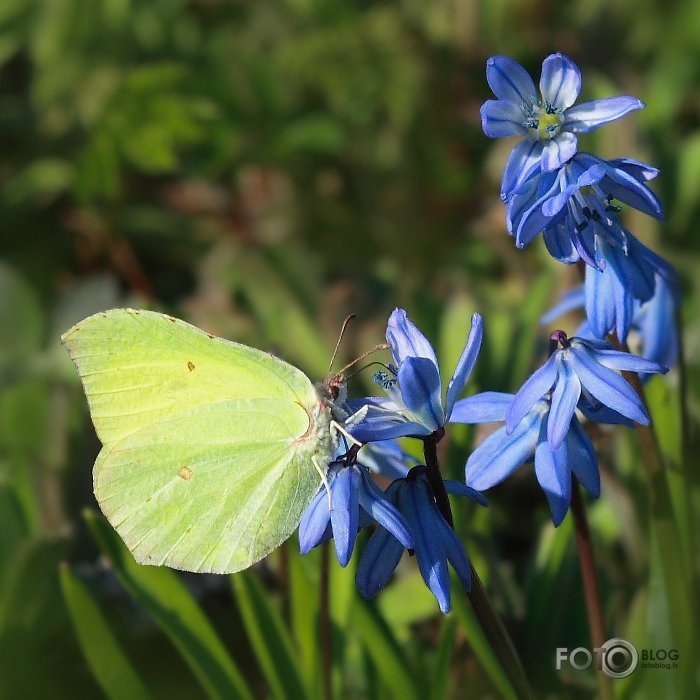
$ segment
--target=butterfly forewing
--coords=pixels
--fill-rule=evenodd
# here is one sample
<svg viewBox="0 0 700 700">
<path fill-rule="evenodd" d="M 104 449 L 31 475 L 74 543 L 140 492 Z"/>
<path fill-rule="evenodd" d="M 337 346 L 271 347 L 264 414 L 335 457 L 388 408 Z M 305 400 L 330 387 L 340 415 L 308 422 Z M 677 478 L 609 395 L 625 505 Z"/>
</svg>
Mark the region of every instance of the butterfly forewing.
<svg viewBox="0 0 700 700">
<path fill-rule="evenodd" d="M 258 350 L 210 336 L 184 322 L 147 311 L 117 310 L 87 318 L 63 336 L 82 378 L 93 421 L 104 446 L 94 467 L 95 494 L 103 511 L 139 562 L 196 571 L 231 572 L 245 568 L 265 555 L 292 534 L 303 511 L 320 484 L 314 463 L 327 464 L 331 459 L 330 411 L 307 377 L 293 366 Z"/>
</svg>

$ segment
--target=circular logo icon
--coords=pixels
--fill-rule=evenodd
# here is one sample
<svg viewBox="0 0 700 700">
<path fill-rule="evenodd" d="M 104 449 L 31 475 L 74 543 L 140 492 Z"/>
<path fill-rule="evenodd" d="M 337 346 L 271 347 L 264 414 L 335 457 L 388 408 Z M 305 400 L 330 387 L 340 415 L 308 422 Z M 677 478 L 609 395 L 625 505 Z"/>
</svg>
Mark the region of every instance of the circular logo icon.
<svg viewBox="0 0 700 700">
<path fill-rule="evenodd" d="M 620 679 L 629 676 L 637 667 L 639 660 L 639 655 L 633 644 L 621 638 L 612 638 L 603 644 L 601 649 L 602 653 L 602 669 L 605 674 L 612 678 Z"/>
</svg>

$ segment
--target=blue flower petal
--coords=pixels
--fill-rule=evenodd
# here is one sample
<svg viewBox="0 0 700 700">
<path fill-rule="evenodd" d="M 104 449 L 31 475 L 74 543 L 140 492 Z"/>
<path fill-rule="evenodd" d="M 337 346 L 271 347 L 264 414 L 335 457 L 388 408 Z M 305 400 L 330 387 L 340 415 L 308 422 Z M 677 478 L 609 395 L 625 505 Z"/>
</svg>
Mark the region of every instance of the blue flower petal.
<svg viewBox="0 0 700 700">
<path fill-rule="evenodd" d="M 486 75 L 488 84 L 498 99 L 512 102 L 516 104 L 533 105 L 537 100 L 537 91 L 531 77 L 523 67 L 515 60 L 506 56 L 495 56 L 487 59 Z"/>
<path fill-rule="evenodd" d="M 582 284 L 564 293 L 557 304 L 544 314 L 540 319 L 540 324 L 549 324 L 559 317 L 572 311 L 583 307 L 585 302 L 585 290 Z"/>
<path fill-rule="evenodd" d="M 679 354 L 679 342 L 678 331 L 675 324 L 677 301 L 672 287 L 662 275 L 657 275 L 656 290 L 653 298 L 645 304 L 640 305 L 635 314 L 634 323 L 638 330 L 642 340 L 644 357 L 667 366 L 673 366 L 677 361 Z"/>
<path fill-rule="evenodd" d="M 410 357 L 422 357 L 430 359 L 437 367 L 437 359 L 433 347 L 424 335 L 410 320 L 404 309 L 398 308 L 392 312 L 387 325 L 386 338 L 391 348 L 392 355 L 396 364 L 400 365 L 406 359 Z"/>
<path fill-rule="evenodd" d="M 614 159 L 607 162 L 609 166 L 617 169 L 621 169 L 630 175 L 635 179 L 639 181 L 647 181 L 655 178 L 661 173 L 659 169 L 649 164 L 632 158 L 624 157 L 625 158 Z"/>
<path fill-rule="evenodd" d="M 543 425 L 540 440 L 535 451 L 535 474 L 540 485 L 545 492 L 550 508 L 554 525 L 558 526 L 563 520 L 570 506 L 571 494 L 571 473 L 568 463 L 566 442 L 557 449 L 552 450 L 544 435 L 545 430 Z"/>
<path fill-rule="evenodd" d="M 456 423 L 476 424 L 490 422 L 505 421 L 506 412 L 508 407 L 514 398 L 513 394 L 497 392 L 482 392 L 458 401 L 455 405 L 449 422 Z"/>
<path fill-rule="evenodd" d="M 543 234 L 544 241 L 548 251 L 552 257 L 566 264 L 571 264 L 576 262 L 580 259 L 580 255 L 576 246 L 571 236 L 567 226 L 558 222 L 544 229 Z"/>
<path fill-rule="evenodd" d="M 392 440 L 370 442 L 362 448 L 362 463 L 372 472 L 395 479 L 405 477 L 408 471 L 407 463 L 413 466 L 418 463 L 416 459 L 406 453 L 396 441 Z"/>
<path fill-rule="evenodd" d="M 432 495 L 428 490 L 428 486 L 422 482 L 415 482 L 400 490 L 397 496 L 400 509 L 408 521 L 414 536 L 416 557 L 421 574 L 426 584 L 436 598 L 443 613 L 447 613 L 450 608 L 450 586 L 446 555 L 442 539 L 435 537 L 433 513 L 436 509 Z"/>
<path fill-rule="evenodd" d="M 400 365 L 398 375 L 398 383 L 405 407 L 421 424 L 433 431 L 438 430 L 444 423 L 444 414 L 442 405 L 441 384 L 437 365 L 433 360 L 423 357 L 407 357 Z"/>
<path fill-rule="evenodd" d="M 398 410 L 396 403 L 391 399 L 387 397 L 373 397 L 354 398 L 348 398 L 344 405 L 352 415 L 367 405 L 373 409 L 380 409 L 386 411 L 394 411 Z"/>
<path fill-rule="evenodd" d="M 480 314 L 474 313 L 471 319 L 471 326 L 467 341 L 454 371 L 452 378 L 449 383 L 446 394 L 445 407 L 445 412 L 446 420 L 449 421 L 457 398 L 462 391 L 471 373 L 481 347 L 483 336 L 483 321 Z"/>
<path fill-rule="evenodd" d="M 518 188 L 532 175 L 540 168 L 541 158 L 544 142 L 540 140 L 534 141 L 528 139 L 522 141 L 515 146 L 508 157 L 502 178 L 500 195 L 503 201 L 507 201 L 513 192 Z"/>
<path fill-rule="evenodd" d="M 404 548 L 396 538 L 383 527 L 379 527 L 370 537 L 365 547 L 356 572 L 356 582 L 359 592 L 366 598 L 370 598 L 377 594 L 388 582 L 402 555 Z"/>
<path fill-rule="evenodd" d="M 407 549 L 414 549 L 414 542 L 408 524 L 400 513 L 376 485 L 364 469 L 360 471 L 364 483 L 358 494 L 361 507 L 371 515 L 373 519 L 391 533 Z"/>
<path fill-rule="evenodd" d="M 589 327 L 596 336 L 601 338 L 614 331 L 621 340 L 625 341 L 633 316 L 633 303 L 631 270 L 623 251 L 600 239 L 596 257 L 597 261 L 602 262 L 602 269 L 586 268 L 585 284 L 586 294 L 586 311 Z"/>
<path fill-rule="evenodd" d="M 370 419 L 348 426 L 348 430 L 355 439 L 363 443 L 395 439 L 400 437 L 429 435 L 433 430 L 417 422 L 403 420 L 401 416 L 390 416 L 382 417 L 378 417 Z"/>
<path fill-rule="evenodd" d="M 447 523 L 442 515 L 435 509 L 433 509 L 432 517 L 433 521 L 433 530 L 441 540 L 448 560 L 457 574 L 462 584 L 464 590 L 468 592 L 471 590 L 471 569 L 468 558 L 462 544 L 454 531 Z"/>
<path fill-rule="evenodd" d="M 589 421 L 614 425 L 620 424 L 629 427 L 634 427 L 634 422 L 604 405 L 594 397 L 582 386 L 582 396 L 578 408 Z"/>
<path fill-rule="evenodd" d="M 591 497 L 596 498 L 600 496 L 600 477 L 596 453 L 590 439 L 578 420 L 574 418 L 566 441 L 569 462 L 572 471 Z"/>
<path fill-rule="evenodd" d="M 563 442 L 569 430 L 576 406 L 581 394 L 581 384 L 576 374 L 567 360 L 567 351 L 562 351 L 562 360 L 559 366 L 559 371 L 555 388 L 552 397 L 547 430 L 547 439 L 552 450 L 557 450 Z"/>
<path fill-rule="evenodd" d="M 300 547 L 300 553 L 305 554 L 318 545 L 323 539 L 324 534 L 330 522 L 329 499 L 326 489 L 323 486 L 318 492 L 304 512 L 301 519 L 298 530 Z M 333 478 L 329 470 L 328 476 L 329 480 Z"/>
<path fill-rule="evenodd" d="M 568 131 L 579 133 L 587 133 L 603 125 L 619 119 L 632 111 L 644 108 L 644 103 L 635 97 L 625 96 L 606 98 L 580 104 L 567 110 L 563 127 Z"/>
<path fill-rule="evenodd" d="M 585 347 L 601 365 L 608 368 L 621 371 L 630 371 L 640 373 L 660 373 L 664 374 L 668 372 L 668 368 L 657 363 L 631 353 L 616 350 L 605 343 L 608 347 L 596 347 L 596 344 L 584 339 L 572 338 L 572 345 Z"/>
<path fill-rule="evenodd" d="M 584 387 L 597 399 L 605 405 L 624 416 L 644 425 L 649 425 L 649 418 L 637 394 L 623 378 L 615 372 L 601 365 L 584 347 L 572 347 L 570 354 L 572 365 Z"/>
<path fill-rule="evenodd" d="M 527 415 L 509 436 L 504 426 L 490 435 L 473 451 L 466 463 L 466 484 L 482 492 L 507 478 L 519 466 L 532 458 L 539 437 L 540 425 L 546 412 L 546 406 L 538 406 Z"/>
<path fill-rule="evenodd" d="M 547 104 L 562 112 L 572 106 L 578 97 L 581 86 L 581 74 L 576 64 L 568 56 L 558 53 L 549 56 L 543 61 L 541 76 L 539 85 L 542 96 Z"/>
<path fill-rule="evenodd" d="M 484 507 L 488 507 L 489 503 L 486 497 L 478 491 L 459 481 L 447 479 L 444 480 L 445 487 L 448 493 L 454 495 L 460 495 L 465 496 L 475 501 Z"/>
<path fill-rule="evenodd" d="M 529 132 L 524 123 L 525 119 L 521 107 L 510 101 L 498 100 L 488 100 L 482 106 L 480 112 L 483 131 L 488 138 L 497 138 L 518 135 L 527 136 Z"/>
<path fill-rule="evenodd" d="M 353 551 L 358 529 L 359 505 L 359 490 L 361 482 L 360 471 L 354 467 L 345 467 L 339 471 L 332 488 L 331 513 L 331 523 L 337 556 L 341 566 L 346 566 L 350 559 Z"/>
<path fill-rule="evenodd" d="M 664 220 L 664 211 L 659 199 L 650 188 L 622 168 L 615 168 L 605 163 L 606 177 L 600 184 L 602 190 L 614 198 L 623 203 L 659 220 Z"/>
<path fill-rule="evenodd" d="M 582 188 L 599 182 L 605 175 L 605 169 L 597 163 L 585 169 L 574 178 L 572 173 L 565 171 L 563 181 L 567 184 L 559 193 L 552 196 L 542 204 L 542 211 L 544 215 L 551 218 L 557 215 L 566 204 L 571 197 Z"/>
<path fill-rule="evenodd" d="M 527 414 L 532 408 L 549 390 L 555 383 L 558 371 L 558 354 L 554 353 L 547 362 L 529 377 L 516 394 L 506 414 L 506 429 L 510 433 Z"/>
<path fill-rule="evenodd" d="M 552 222 L 552 217 L 543 214 L 543 204 L 560 190 L 561 186 L 562 171 L 555 173 L 545 173 L 539 180 L 537 187 L 537 198 L 533 201 L 531 189 L 526 190 L 525 185 L 522 187 L 523 195 L 527 194 L 527 202 L 532 205 L 523 212 L 523 202 L 518 201 L 521 197 L 514 197 L 508 211 L 509 225 L 515 233 L 517 247 L 522 248 L 529 244 L 542 230 Z"/>
<path fill-rule="evenodd" d="M 577 138 L 575 134 L 568 132 L 562 131 L 553 138 L 548 140 L 543 149 L 541 161 L 541 165 L 543 172 L 556 170 L 572 158 L 576 154 L 577 148 Z"/>
</svg>

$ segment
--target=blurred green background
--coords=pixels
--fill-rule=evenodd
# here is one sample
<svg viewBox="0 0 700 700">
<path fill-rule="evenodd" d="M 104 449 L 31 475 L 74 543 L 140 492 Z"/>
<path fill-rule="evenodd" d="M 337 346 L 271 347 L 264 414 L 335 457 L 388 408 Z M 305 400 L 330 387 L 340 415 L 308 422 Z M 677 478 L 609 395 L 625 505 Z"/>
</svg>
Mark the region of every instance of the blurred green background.
<svg viewBox="0 0 700 700">
<path fill-rule="evenodd" d="M 389 311 L 400 304 L 436 343 L 444 370 L 451 373 L 475 309 L 485 316 L 486 340 L 469 390 L 515 390 L 544 354 L 546 334 L 537 318 L 577 277 L 577 270 L 550 261 L 540 240 L 521 253 L 506 235 L 498 184 L 510 143 L 490 141 L 481 133 L 478 106 L 490 96 L 483 71 L 489 54 L 511 54 L 538 76 L 541 60 L 552 51 L 566 52 L 582 67 L 585 99 L 631 93 L 645 100 L 647 109 L 581 139 L 581 148 L 606 157 L 633 156 L 663 169 L 654 186 L 668 210 L 664 225 L 626 211 L 628 227 L 680 269 L 684 298 L 685 379 L 678 370 L 647 385 L 667 464 L 675 545 L 685 561 L 663 559 L 669 531 L 652 515 L 635 433 L 621 428 L 598 434 L 604 495 L 590 510 L 609 635 L 627 637 L 640 648 L 676 647 L 696 634 L 691 606 L 680 619 L 667 608 L 669 585 L 697 565 L 694 512 L 698 490 L 684 476 L 683 456 L 697 454 L 700 401 L 698 261 L 700 257 L 700 4 L 692 0 L 589 0 L 583 4 L 533 0 L 256 0 L 3 0 L 0 4 L 0 689 L 1 698 L 319 697 L 318 552 L 300 558 L 295 540 L 247 574 L 226 577 L 186 575 L 136 566 L 98 514 L 91 488 L 91 467 L 99 447 L 76 374 L 58 340 L 61 333 L 90 312 L 132 304 L 171 312 L 220 335 L 278 353 L 320 379 L 344 315 L 358 313 L 341 351 L 345 361 L 381 339 Z M 455 591 L 454 612 L 442 619 L 413 562 L 405 557 L 395 580 L 377 600 L 366 604 L 353 589 L 353 566 L 332 569 L 333 660 L 337 697 L 415 698 L 513 697 L 463 597 Z M 482 513 L 456 502 L 457 526 L 495 605 L 511 631 L 539 698 L 591 698 L 596 694 L 593 672 L 554 671 L 555 647 L 590 646 L 570 520 L 555 531 L 531 471 L 525 470 L 491 493 L 492 508 Z M 679 671 L 639 671 L 615 685 L 617 697 L 695 697 L 693 646 L 684 648 Z M 445 469 L 459 479 L 475 431 L 457 426 L 445 447 Z M 370 388 L 360 376 L 350 386 L 358 396 Z"/>
</svg>

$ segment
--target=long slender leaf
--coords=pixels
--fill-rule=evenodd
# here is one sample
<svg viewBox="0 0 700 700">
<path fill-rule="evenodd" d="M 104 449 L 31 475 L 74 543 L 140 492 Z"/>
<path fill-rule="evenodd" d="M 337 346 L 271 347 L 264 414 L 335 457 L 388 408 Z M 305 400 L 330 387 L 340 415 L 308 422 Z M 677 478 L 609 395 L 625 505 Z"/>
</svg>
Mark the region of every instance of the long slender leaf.
<svg viewBox="0 0 700 700">
<path fill-rule="evenodd" d="M 107 696 L 114 700 L 145 700 L 151 696 L 137 672 L 127 658 L 95 601 L 85 585 L 67 566 L 62 566 L 60 573 L 61 588 L 83 653 L 95 678 Z"/>
<path fill-rule="evenodd" d="M 165 568 L 138 565 L 119 538 L 105 520 L 91 511 L 86 511 L 85 518 L 94 537 L 113 567 L 119 580 L 128 591 L 153 617 L 178 650 L 209 696 L 213 698 L 252 700 L 253 696 L 238 669 L 209 621 L 176 574 Z"/>
<path fill-rule="evenodd" d="M 272 606 L 264 591 L 253 575 L 246 572 L 240 572 L 230 577 L 245 627 L 258 661 L 275 697 L 283 699 L 307 698 L 308 696 L 299 668 L 299 664 L 289 635 L 280 615 Z"/>
<path fill-rule="evenodd" d="M 293 547 L 289 547 L 290 598 L 291 622 L 294 638 L 299 649 L 302 671 L 307 687 L 316 690 L 319 679 L 319 654 L 317 617 L 318 613 L 318 597 L 315 593 L 318 587 L 318 583 L 313 581 L 302 555 Z"/>
<path fill-rule="evenodd" d="M 457 624 L 455 617 L 444 617 L 442 622 L 440 638 L 432 674 L 431 682 L 430 695 L 431 700 L 444 700 L 449 692 L 450 678 L 449 667 L 454 647 Z"/>
<path fill-rule="evenodd" d="M 412 677 L 411 668 L 392 632 L 370 603 L 358 598 L 353 608 L 352 622 L 368 655 L 372 660 L 378 674 L 382 681 L 393 697 L 399 700 L 409 700 L 420 697 L 419 686 L 416 678 Z"/>
</svg>

